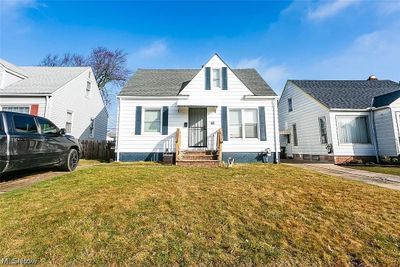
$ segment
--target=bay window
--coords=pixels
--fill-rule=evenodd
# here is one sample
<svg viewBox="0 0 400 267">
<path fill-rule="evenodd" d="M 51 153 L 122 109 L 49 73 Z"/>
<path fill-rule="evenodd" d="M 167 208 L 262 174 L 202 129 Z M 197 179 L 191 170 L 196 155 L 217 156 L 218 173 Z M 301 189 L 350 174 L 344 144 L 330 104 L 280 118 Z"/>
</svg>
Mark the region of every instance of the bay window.
<svg viewBox="0 0 400 267">
<path fill-rule="evenodd" d="M 336 116 L 337 123 L 338 133 L 339 144 L 367 144 L 371 143 L 369 129 L 367 120 L 368 116 Z"/>
<path fill-rule="evenodd" d="M 161 133 L 161 110 L 159 109 L 145 109 L 144 116 L 144 132 L 155 133 Z"/>
<path fill-rule="evenodd" d="M 229 126 L 230 138 L 258 138 L 258 113 L 256 109 L 231 109 L 229 112 Z"/>
</svg>

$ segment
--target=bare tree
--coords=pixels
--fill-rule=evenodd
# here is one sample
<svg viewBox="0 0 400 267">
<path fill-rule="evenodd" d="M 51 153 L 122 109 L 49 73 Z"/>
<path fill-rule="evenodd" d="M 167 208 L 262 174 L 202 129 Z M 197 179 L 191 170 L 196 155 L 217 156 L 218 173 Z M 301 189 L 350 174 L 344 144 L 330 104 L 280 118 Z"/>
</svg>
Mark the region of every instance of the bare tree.
<svg viewBox="0 0 400 267">
<path fill-rule="evenodd" d="M 112 84 L 118 86 L 123 86 L 128 79 L 131 72 L 127 68 L 127 54 L 123 50 L 117 49 L 113 51 L 103 47 L 97 47 L 92 50 L 89 56 L 85 57 L 81 55 L 77 54 L 65 53 L 61 58 L 57 55 L 47 54 L 40 63 L 41 66 L 91 66 L 101 94 L 104 101 L 107 105 L 111 103 L 110 93 L 107 89 L 107 86 Z"/>
</svg>

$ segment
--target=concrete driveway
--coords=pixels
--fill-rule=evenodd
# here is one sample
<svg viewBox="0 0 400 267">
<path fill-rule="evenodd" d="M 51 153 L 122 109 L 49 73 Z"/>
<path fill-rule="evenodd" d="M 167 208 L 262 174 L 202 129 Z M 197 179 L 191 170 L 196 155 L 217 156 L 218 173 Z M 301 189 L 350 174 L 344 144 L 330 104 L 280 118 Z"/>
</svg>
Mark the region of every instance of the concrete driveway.
<svg viewBox="0 0 400 267">
<path fill-rule="evenodd" d="M 331 164 L 323 163 L 315 163 L 293 162 L 287 161 L 285 164 L 310 170 L 316 171 L 321 173 L 335 176 L 343 178 L 355 180 L 363 182 L 374 185 L 396 190 L 400 190 L 400 176 L 370 172 L 361 170 L 352 169 Z"/>
</svg>

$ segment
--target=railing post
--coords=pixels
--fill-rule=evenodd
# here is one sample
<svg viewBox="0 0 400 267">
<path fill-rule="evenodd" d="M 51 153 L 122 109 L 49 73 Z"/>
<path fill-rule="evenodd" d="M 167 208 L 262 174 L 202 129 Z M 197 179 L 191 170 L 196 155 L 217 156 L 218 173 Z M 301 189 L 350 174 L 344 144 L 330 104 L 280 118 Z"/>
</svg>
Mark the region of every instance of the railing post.
<svg viewBox="0 0 400 267">
<path fill-rule="evenodd" d="M 181 133 L 180 128 L 177 128 L 175 138 L 175 152 L 176 156 L 175 159 L 178 160 L 180 156 L 181 142 Z"/>
</svg>

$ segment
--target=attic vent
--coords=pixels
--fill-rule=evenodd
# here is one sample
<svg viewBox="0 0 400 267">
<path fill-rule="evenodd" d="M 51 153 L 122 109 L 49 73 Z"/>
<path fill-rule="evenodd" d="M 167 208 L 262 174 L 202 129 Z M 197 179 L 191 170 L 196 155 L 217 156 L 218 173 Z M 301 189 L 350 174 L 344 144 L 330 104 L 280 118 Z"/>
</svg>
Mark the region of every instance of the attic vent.
<svg viewBox="0 0 400 267">
<path fill-rule="evenodd" d="M 374 75 L 370 75 L 368 78 L 368 80 L 378 80 L 378 78 Z"/>
</svg>

